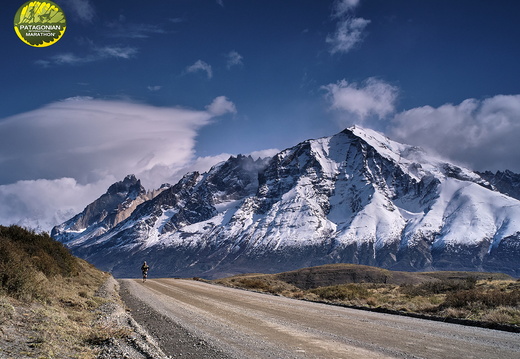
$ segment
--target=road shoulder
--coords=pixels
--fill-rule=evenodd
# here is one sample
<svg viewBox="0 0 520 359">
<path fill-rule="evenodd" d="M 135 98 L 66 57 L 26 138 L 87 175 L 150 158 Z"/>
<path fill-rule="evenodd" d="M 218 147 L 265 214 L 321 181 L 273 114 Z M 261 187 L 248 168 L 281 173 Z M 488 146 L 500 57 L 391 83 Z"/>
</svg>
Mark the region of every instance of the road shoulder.
<svg viewBox="0 0 520 359">
<path fill-rule="evenodd" d="M 171 358 L 181 357 L 185 359 L 197 359 L 201 358 L 214 359 L 230 359 L 232 358 L 204 340 L 198 337 L 181 326 L 179 324 L 154 310 L 151 306 L 132 295 L 129 289 L 129 280 L 119 280 L 120 287 L 119 294 L 129 311 L 133 319 L 151 335 L 158 344 L 162 351 Z"/>
<path fill-rule="evenodd" d="M 107 299 L 107 302 L 101 306 L 99 320 L 104 327 L 119 328 L 127 334 L 111 338 L 102 344 L 100 353 L 96 359 L 130 358 L 135 359 L 168 359 L 154 339 L 133 319 L 124 306 L 118 293 L 119 289 L 119 283 L 111 276 L 97 292 L 98 296 Z"/>
</svg>

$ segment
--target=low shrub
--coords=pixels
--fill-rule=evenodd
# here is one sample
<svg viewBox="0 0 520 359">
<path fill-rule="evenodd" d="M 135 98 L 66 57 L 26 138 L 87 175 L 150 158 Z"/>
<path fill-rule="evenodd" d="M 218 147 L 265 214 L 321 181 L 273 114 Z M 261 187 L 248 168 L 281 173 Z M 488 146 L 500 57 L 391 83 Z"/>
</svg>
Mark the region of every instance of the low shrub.
<svg viewBox="0 0 520 359">
<path fill-rule="evenodd" d="M 510 307 L 514 307 L 520 305 L 520 290 L 516 289 L 512 291 L 504 291 L 495 289 L 493 290 L 484 291 L 476 289 L 469 290 L 465 290 L 447 294 L 445 301 L 442 306 L 444 307 L 465 308 L 473 306 L 477 303 L 486 308 L 496 308 L 501 306 Z"/>
<path fill-rule="evenodd" d="M 79 274 L 77 261 L 63 245 L 46 234 L 37 234 L 17 226 L 4 227 L 0 225 L 0 291 L 16 298 L 25 300 L 44 299 L 48 294 L 45 287 L 48 280 L 56 276 L 69 277 Z"/>
<path fill-rule="evenodd" d="M 495 323 L 508 323 L 516 325 L 520 325 L 520 309 L 516 308 L 508 307 L 501 307 L 503 306 L 492 309 L 488 312 L 484 316 L 483 314 L 482 320 Z"/>
<path fill-rule="evenodd" d="M 322 299 L 326 300 L 335 301 L 339 301 L 359 299 L 365 299 L 369 297 L 369 292 L 364 286 L 356 284 L 348 284 L 344 285 L 338 285 L 325 287 L 321 287 L 314 289 L 310 290 L 310 292 L 315 294 Z"/>
<path fill-rule="evenodd" d="M 29 258 L 22 250 L 18 248 L 11 242 L 4 238 L 0 237 L 0 287 L 3 292 L 18 299 L 29 300 L 44 297 L 44 280 L 31 263 Z"/>
<path fill-rule="evenodd" d="M 75 259 L 65 247 L 60 243 L 51 238 L 47 233 L 37 234 L 33 231 L 28 230 L 18 226 L 12 226 L 8 227 L 0 226 L 0 237 L 11 242 L 30 258 L 30 263 L 38 270 L 48 277 L 59 275 L 66 277 L 72 276 L 78 274 L 78 267 Z"/>
<path fill-rule="evenodd" d="M 255 278 L 244 278 L 240 280 L 241 287 L 248 289 L 263 291 L 267 291 L 268 293 L 272 289 L 270 285 L 265 281 L 261 279 Z"/>
<path fill-rule="evenodd" d="M 447 279 L 438 281 L 431 281 L 416 285 L 405 284 L 400 287 L 400 292 L 406 295 L 414 297 L 415 296 L 426 296 L 445 293 L 454 292 L 462 290 L 469 290 L 475 288 L 477 280 L 476 277 L 469 277 L 462 280 Z"/>
</svg>

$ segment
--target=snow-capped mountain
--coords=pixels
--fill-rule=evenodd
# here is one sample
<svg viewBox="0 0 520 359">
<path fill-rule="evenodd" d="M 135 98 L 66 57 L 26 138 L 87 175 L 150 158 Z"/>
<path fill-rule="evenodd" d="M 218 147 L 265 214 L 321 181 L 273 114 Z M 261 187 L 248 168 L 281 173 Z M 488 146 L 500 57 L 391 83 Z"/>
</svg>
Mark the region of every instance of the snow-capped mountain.
<svg viewBox="0 0 520 359">
<path fill-rule="evenodd" d="M 244 272 L 277 272 L 314 265 L 339 262 L 357 263 L 401 270 L 488 270 L 520 275 L 520 201 L 496 191 L 490 183 L 474 172 L 434 157 L 419 148 L 397 143 L 372 130 L 353 127 L 332 136 L 303 142 L 268 159 L 258 160 L 243 156 L 233 157 L 202 174 L 195 172 L 185 175 L 177 184 L 165 189 L 154 198 L 141 204 L 123 221 L 98 229 L 102 221 L 95 219 L 88 223 L 77 216 L 53 230 L 54 237 L 64 242 L 78 255 L 118 276 L 137 276 L 142 260 L 147 260 L 156 276 L 194 276 L 213 277 Z"/>
</svg>

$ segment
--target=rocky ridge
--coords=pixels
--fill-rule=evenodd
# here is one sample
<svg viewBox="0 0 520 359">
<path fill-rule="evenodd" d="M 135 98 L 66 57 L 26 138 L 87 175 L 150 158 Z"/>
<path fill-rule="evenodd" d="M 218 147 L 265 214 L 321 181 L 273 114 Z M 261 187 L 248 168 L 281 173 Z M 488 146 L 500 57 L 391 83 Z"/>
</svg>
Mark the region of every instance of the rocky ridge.
<svg viewBox="0 0 520 359">
<path fill-rule="evenodd" d="M 513 173 L 512 171 L 507 170 L 503 171 L 497 171 L 494 173 L 490 171 L 481 172 L 477 172 L 481 177 L 487 181 L 497 190 L 509 196 L 520 200 L 520 174 Z"/>
<path fill-rule="evenodd" d="M 80 239 L 84 240 L 101 235 L 129 217 L 137 207 L 139 205 L 157 196 L 157 195 L 168 186 L 164 184 L 159 190 L 147 192 L 135 175 L 128 175 L 123 181 L 117 182 L 110 186 L 105 194 L 87 206 L 83 211 L 64 223 L 53 228 L 50 235 L 55 238 L 59 238 L 61 242 L 66 243 Z"/>
</svg>

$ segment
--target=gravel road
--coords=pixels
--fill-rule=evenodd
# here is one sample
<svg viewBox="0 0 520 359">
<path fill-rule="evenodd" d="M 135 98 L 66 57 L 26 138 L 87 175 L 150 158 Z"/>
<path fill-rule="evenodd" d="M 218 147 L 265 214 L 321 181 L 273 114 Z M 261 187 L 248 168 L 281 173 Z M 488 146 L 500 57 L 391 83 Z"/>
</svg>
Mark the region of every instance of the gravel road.
<svg viewBox="0 0 520 359">
<path fill-rule="evenodd" d="M 168 279 L 153 279 L 143 283 L 137 280 L 120 280 L 122 298 L 132 311 L 133 318 L 153 335 L 163 351 L 171 357 L 220 359 L 229 358 L 318 358 L 323 359 L 336 358 L 500 358 L 520 358 L 520 334 L 377 313 L 332 306 L 228 288 L 190 280 Z"/>
</svg>

